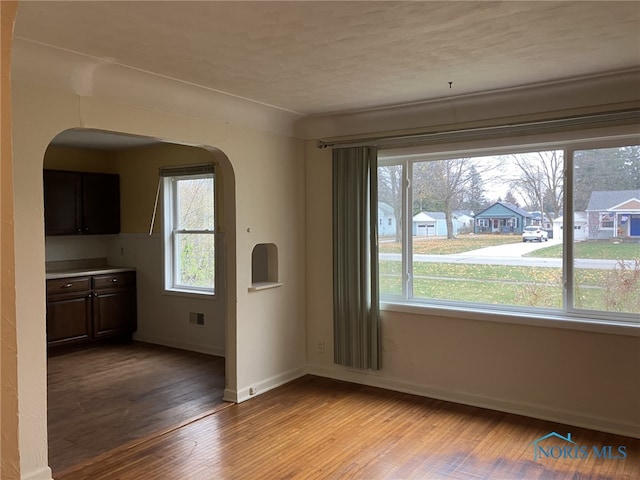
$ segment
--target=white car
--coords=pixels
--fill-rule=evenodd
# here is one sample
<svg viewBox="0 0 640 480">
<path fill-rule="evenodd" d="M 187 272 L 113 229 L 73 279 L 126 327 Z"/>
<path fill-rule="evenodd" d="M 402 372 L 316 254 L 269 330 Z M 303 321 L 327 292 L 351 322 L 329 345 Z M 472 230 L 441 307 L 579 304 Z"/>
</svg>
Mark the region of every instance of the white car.
<svg viewBox="0 0 640 480">
<path fill-rule="evenodd" d="M 537 226 L 528 226 L 523 229 L 522 240 L 523 242 L 532 241 L 537 241 L 541 242 L 544 241 L 548 241 L 548 233 L 544 230 Z"/>
</svg>

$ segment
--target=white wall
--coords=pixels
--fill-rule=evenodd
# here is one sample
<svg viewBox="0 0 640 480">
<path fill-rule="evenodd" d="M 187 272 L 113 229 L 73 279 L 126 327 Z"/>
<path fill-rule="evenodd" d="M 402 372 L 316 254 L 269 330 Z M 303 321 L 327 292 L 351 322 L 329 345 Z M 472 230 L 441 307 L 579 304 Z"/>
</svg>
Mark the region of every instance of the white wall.
<svg viewBox="0 0 640 480">
<path fill-rule="evenodd" d="M 16 262 L 17 327 L 21 467 L 23 478 L 51 478 L 47 463 L 44 253 L 42 174 L 44 153 L 51 139 L 62 130 L 74 127 L 85 127 L 143 135 L 195 145 L 210 145 L 220 149 L 219 158 L 229 157 L 221 172 L 225 178 L 225 252 L 229 270 L 226 320 L 227 380 L 226 397 L 239 400 L 247 399 L 250 386 L 255 386 L 261 392 L 303 373 L 304 361 L 304 296 L 303 189 L 303 142 L 284 136 L 248 128 L 213 117 L 206 119 L 170 113 L 162 109 L 139 108 L 102 97 L 80 97 L 75 94 L 33 86 L 24 78 L 13 83 Z M 251 251 L 255 243 L 275 243 L 279 248 L 281 288 L 248 294 L 251 279 Z M 150 245 L 136 246 L 140 238 L 123 236 L 122 243 L 128 255 L 135 255 Z M 167 327 L 163 334 L 170 335 L 172 330 Z"/>
<path fill-rule="evenodd" d="M 116 237 L 115 235 L 96 235 L 94 236 L 53 236 L 45 238 L 45 258 L 46 262 L 80 259 L 99 258 L 107 258 L 112 244 Z"/>
<path fill-rule="evenodd" d="M 207 297 L 182 296 L 165 294 L 163 290 L 162 240 L 159 234 L 123 233 L 116 237 L 111 245 L 108 257 L 110 264 L 136 267 L 137 282 L 138 327 L 133 339 L 220 356 L 225 356 L 225 297 L 221 294 L 220 298 L 214 299 Z M 189 312 L 204 313 L 205 325 L 201 326 L 189 323 Z"/>
</svg>

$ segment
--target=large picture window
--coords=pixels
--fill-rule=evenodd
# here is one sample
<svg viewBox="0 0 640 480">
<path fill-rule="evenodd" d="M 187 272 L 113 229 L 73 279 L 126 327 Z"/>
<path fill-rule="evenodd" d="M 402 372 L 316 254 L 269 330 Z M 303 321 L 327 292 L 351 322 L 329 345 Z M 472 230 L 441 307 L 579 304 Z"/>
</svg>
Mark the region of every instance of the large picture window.
<svg viewBox="0 0 640 480">
<path fill-rule="evenodd" d="M 200 166 L 196 168 L 171 171 L 164 175 L 164 234 L 165 256 L 165 290 L 170 291 L 209 294 L 215 294 L 215 211 L 214 176 L 212 168 L 205 168 L 205 174 Z"/>
<path fill-rule="evenodd" d="M 511 147 L 460 154 L 440 152 L 421 153 L 414 148 L 407 155 L 397 149 L 391 153 L 379 152 L 379 211 L 392 212 L 396 229 L 379 236 L 380 289 L 383 301 L 463 308 L 571 316 L 606 321 L 638 322 L 640 310 L 640 146 L 619 144 L 609 148 L 583 148 L 573 143 L 521 148 Z"/>
</svg>

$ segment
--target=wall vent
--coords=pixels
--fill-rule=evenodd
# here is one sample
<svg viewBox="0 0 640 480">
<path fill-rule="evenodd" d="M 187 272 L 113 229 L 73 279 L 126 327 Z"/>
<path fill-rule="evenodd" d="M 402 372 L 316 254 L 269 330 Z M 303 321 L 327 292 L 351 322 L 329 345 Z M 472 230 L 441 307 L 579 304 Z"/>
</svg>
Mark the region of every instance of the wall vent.
<svg viewBox="0 0 640 480">
<path fill-rule="evenodd" d="M 205 323 L 204 318 L 204 313 L 192 312 L 190 312 L 189 317 L 189 323 L 195 325 L 204 326 Z"/>
</svg>

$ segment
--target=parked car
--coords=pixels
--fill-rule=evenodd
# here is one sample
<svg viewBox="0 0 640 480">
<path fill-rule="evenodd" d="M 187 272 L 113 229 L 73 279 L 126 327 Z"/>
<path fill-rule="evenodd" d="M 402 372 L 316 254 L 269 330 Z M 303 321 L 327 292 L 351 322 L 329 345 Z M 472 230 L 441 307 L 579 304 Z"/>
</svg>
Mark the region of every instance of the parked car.
<svg viewBox="0 0 640 480">
<path fill-rule="evenodd" d="M 541 242 L 544 241 L 548 241 L 548 233 L 544 230 L 539 227 L 535 226 L 528 226 L 523 229 L 522 240 L 523 242 L 532 241 L 537 241 Z"/>
</svg>

